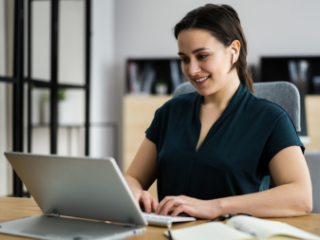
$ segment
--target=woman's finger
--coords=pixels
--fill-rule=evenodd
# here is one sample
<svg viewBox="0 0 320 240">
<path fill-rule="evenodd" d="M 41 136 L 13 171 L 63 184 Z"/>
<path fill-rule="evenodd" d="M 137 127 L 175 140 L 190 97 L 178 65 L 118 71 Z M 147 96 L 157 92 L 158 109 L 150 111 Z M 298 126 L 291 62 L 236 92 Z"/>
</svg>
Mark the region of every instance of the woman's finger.
<svg viewBox="0 0 320 240">
<path fill-rule="evenodd" d="M 162 215 L 168 215 L 169 211 L 173 208 L 172 207 L 176 206 L 177 207 L 181 205 L 182 203 L 182 199 L 178 197 L 175 197 L 173 198 L 168 201 L 167 202 L 163 207 L 162 210 Z"/>
<path fill-rule="evenodd" d="M 188 205 L 183 204 L 183 205 L 178 206 L 172 213 L 171 216 L 174 217 L 182 213 L 185 213 L 191 216 L 193 216 L 192 212 L 191 208 L 192 210 L 192 207 Z"/>
<path fill-rule="evenodd" d="M 174 197 L 168 196 L 164 198 L 159 204 L 155 213 L 156 214 L 160 214 L 164 205 L 170 200 Z"/>
<path fill-rule="evenodd" d="M 151 198 L 152 202 L 151 200 L 152 207 L 152 211 L 155 212 L 156 212 L 158 205 L 159 205 L 157 201 L 151 196 Z"/>
<path fill-rule="evenodd" d="M 149 195 L 149 193 L 145 191 L 142 192 L 144 193 L 142 193 L 140 201 L 144 202 L 143 203 L 144 208 L 146 213 L 151 213 L 151 201 Z"/>
<path fill-rule="evenodd" d="M 138 205 L 140 205 L 140 202 L 141 194 L 133 194 L 136 201 L 137 201 Z"/>
</svg>

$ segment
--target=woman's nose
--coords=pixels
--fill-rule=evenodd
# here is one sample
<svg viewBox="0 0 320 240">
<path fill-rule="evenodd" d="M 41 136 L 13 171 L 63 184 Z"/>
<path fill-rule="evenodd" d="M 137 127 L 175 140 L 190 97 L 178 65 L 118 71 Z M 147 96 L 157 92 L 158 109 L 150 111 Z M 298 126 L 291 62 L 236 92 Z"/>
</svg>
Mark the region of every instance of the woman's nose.
<svg viewBox="0 0 320 240">
<path fill-rule="evenodd" d="M 196 75 L 201 72 L 201 69 L 197 61 L 190 61 L 189 66 L 189 74 L 192 76 Z"/>
</svg>

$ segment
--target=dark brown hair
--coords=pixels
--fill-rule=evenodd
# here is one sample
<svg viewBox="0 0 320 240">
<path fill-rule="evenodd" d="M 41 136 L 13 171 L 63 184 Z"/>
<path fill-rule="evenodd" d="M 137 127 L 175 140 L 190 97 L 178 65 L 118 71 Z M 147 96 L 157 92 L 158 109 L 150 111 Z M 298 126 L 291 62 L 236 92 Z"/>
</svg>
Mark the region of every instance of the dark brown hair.
<svg viewBox="0 0 320 240">
<path fill-rule="evenodd" d="M 247 44 L 245 36 L 240 23 L 240 20 L 236 11 L 232 7 L 228 5 L 224 5 L 206 4 L 206 5 L 195 9 L 187 13 L 187 15 L 178 23 L 176 25 L 174 29 L 174 34 L 177 40 L 179 34 L 182 30 L 191 28 L 208 30 L 212 35 L 226 47 L 230 46 L 234 40 L 238 40 L 241 45 L 240 53 L 238 59 L 231 69 L 236 68 L 238 75 L 240 79 L 247 87 L 254 94 L 253 83 L 251 73 L 248 68 L 246 59 L 247 53 Z"/>
</svg>

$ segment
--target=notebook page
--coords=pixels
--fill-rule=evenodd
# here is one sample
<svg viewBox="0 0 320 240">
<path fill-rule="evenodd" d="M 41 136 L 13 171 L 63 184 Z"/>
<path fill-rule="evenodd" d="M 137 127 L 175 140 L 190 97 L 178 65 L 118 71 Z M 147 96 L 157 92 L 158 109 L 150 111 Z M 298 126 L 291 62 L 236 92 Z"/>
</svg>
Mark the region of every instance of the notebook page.
<svg viewBox="0 0 320 240">
<path fill-rule="evenodd" d="M 301 238 L 297 238 L 285 236 L 274 236 L 270 238 L 267 239 L 270 240 L 301 240 Z"/>
<path fill-rule="evenodd" d="M 217 222 L 209 222 L 211 223 L 206 223 L 199 225 L 175 230 L 171 230 L 171 234 L 174 240 L 192 240 L 196 239 L 207 240 L 246 240 L 257 239 L 250 236 L 249 234 L 243 233 L 237 230 L 227 226 L 225 224 Z M 168 236 L 167 230 L 164 234 Z"/>
<path fill-rule="evenodd" d="M 320 240 L 320 237 L 302 230 L 282 222 L 266 220 L 261 219 L 252 217 L 244 216 L 237 216 L 232 218 L 227 221 L 227 225 L 235 228 L 239 228 L 243 227 L 249 229 L 254 232 L 259 239 L 264 240 L 268 239 L 272 236 L 280 235 L 285 236 L 290 236 L 295 238 L 315 240 Z"/>
</svg>

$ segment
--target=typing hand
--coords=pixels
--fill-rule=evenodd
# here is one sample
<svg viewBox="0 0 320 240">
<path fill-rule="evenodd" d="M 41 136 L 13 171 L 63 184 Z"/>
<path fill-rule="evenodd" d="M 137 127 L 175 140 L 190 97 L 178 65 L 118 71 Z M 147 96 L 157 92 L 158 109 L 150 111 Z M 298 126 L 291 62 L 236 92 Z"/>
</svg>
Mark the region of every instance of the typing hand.
<svg viewBox="0 0 320 240">
<path fill-rule="evenodd" d="M 133 194 L 135 198 L 139 205 L 143 207 L 146 213 L 148 213 L 155 212 L 158 206 L 158 202 L 154 199 L 148 191 L 136 191 L 138 192 L 134 192 Z"/>
<path fill-rule="evenodd" d="M 220 215 L 218 211 L 218 206 L 215 207 L 215 200 L 201 200 L 182 195 L 180 196 L 168 196 L 163 199 L 159 204 L 154 214 L 159 214 L 166 215 L 170 213 L 173 218 L 181 213 L 185 213 L 191 216 L 203 219 L 211 219 Z"/>
</svg>

